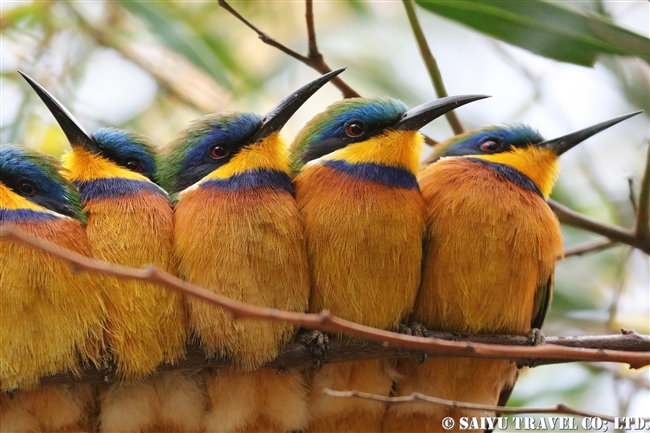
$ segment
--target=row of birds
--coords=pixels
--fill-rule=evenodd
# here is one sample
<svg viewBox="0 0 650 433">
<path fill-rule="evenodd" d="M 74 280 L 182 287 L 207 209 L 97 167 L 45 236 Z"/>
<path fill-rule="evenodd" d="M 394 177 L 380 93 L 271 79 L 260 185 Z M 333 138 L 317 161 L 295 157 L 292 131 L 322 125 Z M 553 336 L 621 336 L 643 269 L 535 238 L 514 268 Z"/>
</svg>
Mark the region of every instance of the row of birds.
<svg viewBox="0 0 650 433">
<path fill-rule="evenodd" d="M 0 148 L 0 222 L 79 253 L 119 265 L 138 267 L 152 264 L 194 284 L 245 303 L 291 311 L 330 312 L 339 317 L 389 331 L 414 320 L 431 329 L 454 332 L 524 334 L 542 325 L 551 297 L 554 266 L 562 250 L 559 222 L 546 203 L 558 171 L 557 157 L 585 139 L 637 113 L 622 116 L 547 142 L 533 129 L 523 125 L 489 127 L 461 135 L 438 145 L 426 168 L 419 170 L 423 138 L 417 130 L 446 112 L 485 97 L 477 95 L 446 97 L 410 109 L 392 98 L 347 99 L 335 103 L 309 121 L 288 148 L 279 132 L 295 110 L 344 68 L 323 75 L 288 96 L 264 116 L 238 112 L 210 114 L 194 121 L 160 152 L 148 139 L 135 133 L 105 127 L 89 136 L 62 104 L 30 77 L 21 73 L 54 115 L 73 148 L 60 161 L 22 146 L 4 145 Z M 326 388 L 398 396 L 418 392 L 445 399 L 492 405 L 506 401 L 518 373 L 515 363 L 506 360 L 430 358 L 421 365 L 412 360 L 374 360 L 327 364 L 318 370 L 280 374 L 260 366 L 273 359 L 295 333 L 294 327 L 259 321 L 233 321 L 226 311 L 148 283 L 73 272 L 64 261 L 21 243 L 2 239 L 0 253 L 0 370 L 2 431 L 215 432 L 307 431 L 316 432 L 441 431 L 441 418 L 482 415 L 430 403 L 387 406 L 376 401 L 332 398 L 321 392 Z M 88 384 L 38 386 L 42 377 L 92 366 L 103 368 L 113 364 L 122 382 L 95 388 Z M 233 367 L 212 371 L 170 371 L 154 374 L 158 365 L 182 361 L 189 340 L 199 342 L 208 357 L 231 358 Z"/>
</svg>

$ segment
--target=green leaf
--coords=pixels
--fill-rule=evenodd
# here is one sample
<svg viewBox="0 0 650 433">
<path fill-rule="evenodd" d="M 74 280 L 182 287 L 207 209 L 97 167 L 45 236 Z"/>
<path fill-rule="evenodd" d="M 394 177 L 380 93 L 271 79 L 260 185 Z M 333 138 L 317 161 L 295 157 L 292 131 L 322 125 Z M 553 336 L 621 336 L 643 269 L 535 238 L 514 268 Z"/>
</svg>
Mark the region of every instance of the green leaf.
<svg viewBox="0 0 650 433">
<path fill-rule="evenodd" d="M 148 23 L 152 31 L 157 35 L 173 50 L 183 55 L 190 61 L 213 77 L 218 83 L 227 88 L 231 89 L 231 84 L 223 72 L 225 68 L 208 44 L 185 22 L 181 20 L 176 12 L 166 2 L 147 2 L 120 0 L 121 4 L 132 13 Z"/>
<path fill-rule="evenodd" d="M 487 35 L 549 58 L 585 66 L 593 66 L 599 54 L 616 54 L 638 57 L 650 63 L 650 39 L 615 25 L 607 17 L 594 13 L 581 13 L 553 3 L 549 3 L 539 0 L 512 1 L 466 0 L 440 1 L 436 0 L 414 0 L 422 7 L 434 13 L 458 22 Z"/>
</svg>

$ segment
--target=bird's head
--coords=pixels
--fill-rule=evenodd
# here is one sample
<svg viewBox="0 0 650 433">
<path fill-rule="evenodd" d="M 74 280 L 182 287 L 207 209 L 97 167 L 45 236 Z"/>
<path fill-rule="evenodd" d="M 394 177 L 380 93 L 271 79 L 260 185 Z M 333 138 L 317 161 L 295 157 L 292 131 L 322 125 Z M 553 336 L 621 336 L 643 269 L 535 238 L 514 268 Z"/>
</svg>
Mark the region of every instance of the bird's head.
<svg viewBox="0 0 650 433">
<path fill-rule="evenodd" d="M 309 121 L 298 134 L 291 146 L 292 168 L 295 174 L 307 163 L 320 159 L 340 159 L 352 163 L 372 163 L 403 168 L 416 173 L 419 155 L 424 139 L 417 131 L 436 118 L 462 105 L 486 97 L 473 95 L 448 97 L 429 102 L 410 110 L 400 101 L 387 97 L 346 99 L 335 103 Z"/>
<path fill-rule="evenodd" d="M 63 164 L 68 170 L 69 179 L 74 182 L 84 182 L 106 178 L 119 178 L 152 181 L 156 170 L 155 151 L 155 145 L 145 137 L 136 133 L 110 128 L 101 128 L 90 136 L 79 123 L 59 101 L 33 79 L 21 72 L 21 74 L 43 101 L 57 121 L 71 144 L 72 151 L 63 156 Z"/>
<path fill-rule="evenodd" d="M 80 220 L 84 220 L 81 208 L 79 194 L 75 187 L 60 174 L 61 167 L 56 159 L 43 153 L 13 145 L 1 145 L 0 150 L 0 210 L 11 211 L 15 218 L 9 218 L 15 221 L 37 219 L 44 217 L 59 217 L 63 216 Z"/>
<path fill-rule="evenodd" d="M 518 124 L 499 127 L 493 126 L 484 128 L 457 136 L 443 143 L 437 145 L 432 155 L 427 161 L 434 162 L 440 158 L 458 156 L 476 158 L 509 166 L 526 175 L 535 185 L 546 199 L 549 196 L 559 172 L 558 157 L 588 138 L 642 111 L 638 111 L 617 117 L 551 140 L 546 140 L 535 130 L 529 126 Z"/>
<path fill-rule="evenodd" d="M 280 134 L 280 130 L 293 114 L 322 86 L 344 70 L 343 68 L 324 75 L 309 83 L 285 98 L 264 116 L 251 113 L 231 112 L 207 115 L 193 122 L 176 137 L 164 150 L 158 177 L 160 184 L 171 194 L 177 194 L 191 186 L 212 180 L 221 180 L 252 171 L 267 171 L 289 173 L 289 161 L 285 143 Z"/>
</svg>

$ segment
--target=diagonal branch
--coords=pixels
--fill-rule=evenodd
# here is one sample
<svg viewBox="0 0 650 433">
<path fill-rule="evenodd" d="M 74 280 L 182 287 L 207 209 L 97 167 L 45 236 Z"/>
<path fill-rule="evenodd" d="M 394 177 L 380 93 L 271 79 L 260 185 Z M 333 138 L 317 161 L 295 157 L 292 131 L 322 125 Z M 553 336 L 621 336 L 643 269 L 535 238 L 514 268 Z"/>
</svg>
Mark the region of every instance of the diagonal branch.
<svg viewBox="0 0 650 433">
<path fill-rule="evenodd" d="M 443 81 L 441 73 L 436 60 L 431 51 L 423 31 L 418 20 L 416 12 L 413 4 L 413 0 L 402 0 L 422 58 L 426 67 L 438 98 L 446 97 L 448 94 Z M 455 135 L 463 134 L 464 129 L 454 110 L 446 112 L 445 116 Z"/>
<path fill-rule="evenodd" d="M 66 260 L 75 266 L 77 270 L 100 273 L 126 279 L 150 282 L 203 300 L 228 310 L 234 319 L 260 319 L 337 333 L 351 334 L 378 341 L 387 346 L 401 347 L 448 355 L 501 359 L 521 358 L 526 359 L 568 359 L 580 361 L 618 362 L 630 364 L 631 368 L 639 368 L 650 364 L 650 351 L 640 352 L 633 352 L 572 348 L 551 344 L 528 347 L 514 347 L 475 343 L 466 343 L 406 335 L 377 329 L 352 322 L 333 316 L 327 310 L 317 314 L 298 313 L 254 306 L 235 301 L 186 282 L 154 267 L 135 269 L 110 264 L 92 259 L 29 235 L 9 224 L 0 227 L 0 237 L 25 243 Z"/>
<path fill-rule="evenodd" d="M 275 48 L 314 69 L 322 74 L 328 73 L 332 70 L 326 63 L 320 53 L 315 54 L 311 52 L 312 42 L 310 38 L 310 53 L 309 57 L 304 56 L 297 52 L 280 43 L 261 30 L 238 12 L 225 0 L 218 0 L 218 4 L 237 18 L 256 33 L 262 42 Z M 360 97 L 360 95 L 348 85 L 339 77 L 335 77 L 330 82 L 338 88 L 342 93 L 344 98 Z M 313 33 L 313 13 L 311 19 L 311 30 Z M 316 48 L 315 36 L 313 36 L 313 47 Z"/>
<path fill-rule="evenodd" d="M 244 17 L 238 12 L 225 0 L 218 0 L 218 4 L 241 21 L 255 32 L 263 42 L 278 49 L 284 53 L 323 74 L 330 72 L 331 68 L 326 63 L 322 54 L 318 50 L 316 40 L 315 29 L 313 17 L 313 4 L 311 0 L 306 0 L 306 20 L 307 24 L 309 53 L 305 56 L 291 49 L 280 43 L 261 30 Z M 341 91 L 344 98 L 362 97 L 361 95 L 352 88 L 338 76 L 333 79 L 330 82 Z M 433 146 L 437 144 L 437 141 L 423 134 L 426 144 Z"/>
<path fill-rule="evenodd" d="M 571 256 L 579 256 L 587 253 L 599 251 L 613 247 L 618 244 L 607 238 L 584 243 L 571 247 L 565 249 L 563 255 L 564 259 Z"/>
<path fill-rule="evenodd" d="M 603 223 L 574 211 L 567 207 L 553 200 L 549 200 L 548 204 L 558 217 L 560 222 L 592 232 L 606 237 L 613 241 L 620 242 L 638 249 L 650 255 L 650 240 L 638 237 L 633 231 L 615 226 Z"/>
</svg>

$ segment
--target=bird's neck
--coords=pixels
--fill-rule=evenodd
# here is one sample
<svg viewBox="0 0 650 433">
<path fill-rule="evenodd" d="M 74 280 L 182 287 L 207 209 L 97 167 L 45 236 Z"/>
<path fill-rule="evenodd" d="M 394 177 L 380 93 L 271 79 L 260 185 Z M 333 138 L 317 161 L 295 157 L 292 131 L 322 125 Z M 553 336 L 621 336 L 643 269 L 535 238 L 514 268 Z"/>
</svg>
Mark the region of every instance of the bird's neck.
<svg viewBox="0 0 650 433">
<path fill-rule="evenodd" d="M 513 168 L 522 173 L 532 181 L 542 194 L 545 199 L 548 199 L 559 173 L 558 156 L 550 150 L 540 149 L 531 146 L 526 148 L 516 148 L 509 152 L 487 155 L 469 155 L 466 157 L 484 160 L 505 165 Z"/>
<path fill-rule="evenodd" d="M 344 148 L 336 151 L 322 158 L 324 160 L 340 160 L 352 164 L 360 164 L 369 163 L 384 166 L 398 168 L 406 170 L 415 175 L 417 172 L 419 164 L 419 159 L 423 146 L 424 141 L 422 135 L 415 131 L 388 131 L 380 135 L 373 137 L 366 141 L 350 144 Z"/>
</svg>

